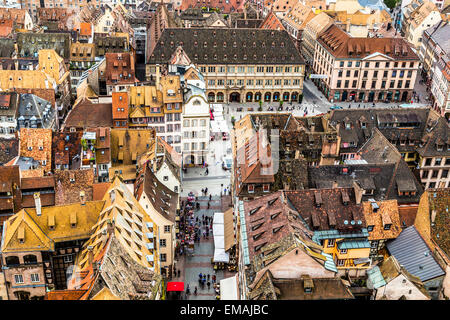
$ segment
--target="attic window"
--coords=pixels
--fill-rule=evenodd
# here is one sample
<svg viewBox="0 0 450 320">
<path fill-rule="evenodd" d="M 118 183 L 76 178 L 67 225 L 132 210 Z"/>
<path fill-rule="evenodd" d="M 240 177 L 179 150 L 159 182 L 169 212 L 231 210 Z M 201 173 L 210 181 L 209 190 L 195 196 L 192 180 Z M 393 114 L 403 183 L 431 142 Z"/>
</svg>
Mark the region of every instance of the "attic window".
<svg viewBox="0 0 450 320">
<path fill-rule="evenodd" d="M 256 42 L 253 42 L 253 46 L 255 49 L 256 46 Z"/>
<path fill-rule="evenodd" d="M 384 226 L 384 230 L 390 230 L 391 226 L 391 224 L 385 224 Z"/>
<path fill-rule="evenodd" d="M 250 209 L 249 215 L 252 215 L 260 209 L 262 207 L 259 207 L 255 208 L 251 210 Z"/>
<path fill-rule="evenodd" d="M 233 42 L 233 47 L 236 48 L 237 47 L 237 43 L 235 42 Z"/>
<path fill-rule="evenodd" d="M 281 212 L 278 212 L 271 215 L 271 220 L 276 219 L 274 218 L 278 217 Z"/>
<path fill-rule="evenodd" d="M 194 43 L 195 48 L 196 47 L 198 46 L 198 42 L 196 40 Z"/>
<path fill-rule="evenodd" d="M 213 45 L 213 47 L 217 47 L 217 42 L 214 42 Z"/>
<path fill-rule="evenodd" d="M 282 226 L 275 228 L 272 230 L 274 234 L 275 233 L 278 232 L 280 230 L 285 226 L 283 224 Z"/>
<path fill-rule="evenodd" d="M 270 206 L 279 198 L 275 198 L 273 199 L 268 201 L 268 206 Z"/>
<path fill-rule="evenodd" d="M 224 48 L 228 45 L 227 44 L 226 42 L 223 42 L 223 46 Z"/>
<path fill-rule="evenodd" d="M 198 32 L 196 31 L 194 31 L 194 36 L 197 36 L 198 34 Z"/>
</svg>

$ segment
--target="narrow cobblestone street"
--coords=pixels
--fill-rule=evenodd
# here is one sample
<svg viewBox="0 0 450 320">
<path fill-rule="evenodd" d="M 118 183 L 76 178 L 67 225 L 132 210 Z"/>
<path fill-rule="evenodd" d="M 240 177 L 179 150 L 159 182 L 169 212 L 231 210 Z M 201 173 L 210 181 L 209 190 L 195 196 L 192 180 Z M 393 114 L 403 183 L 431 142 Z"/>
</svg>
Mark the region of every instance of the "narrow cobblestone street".
<svg viewBox="0 0 450 320">
<path fill-rule="evenodd" d="M 177 281 L 184 282 L 186 291 L 188 284 L 190 289 L 190 295 L 184 295 L 184 298 L 191 300 L 213 300 L 217 297 L 213 287 L 212 280 L 209 290 L 206 284 L 202 287 L 199 284 L 199 274 L 209 274 L 211 279 L 212 275 L 216 274 L 216 283 L 223 279 L 234 275 L 235 274 L 226 270 L 219 270 L 215 272 L 213 268 L 212 259 L 214 255 L 214 239 L 211 231 L 207 240 L 202 236 L 199 242 L 195 242 L 195 248 L 193 254 L 185 253 L 176 261 L 176 268 L 180 270 L 180 277 L 175 277 L 170 281 Z M 228 208 L 232 198 L 228 196 L 213 195 L 210 202 L 210 207 L 208 210 L 207 205 L 209 200 L 209 196 L 199 196 L 198 199 L 200 206 L 199 210 L 194 210 L 194 219 L 197 218 L 201 221 L 203 216 L 213 218 L 215 212 L 223 212 Z M 201 225 L 201 235 L 205 229 L 205 226 Z M 196 286 L 198 289 L 197 295 L 194 295 L 194 290 Z M 180 199 L 186 201 L 186 198 Z"/>
</svg>

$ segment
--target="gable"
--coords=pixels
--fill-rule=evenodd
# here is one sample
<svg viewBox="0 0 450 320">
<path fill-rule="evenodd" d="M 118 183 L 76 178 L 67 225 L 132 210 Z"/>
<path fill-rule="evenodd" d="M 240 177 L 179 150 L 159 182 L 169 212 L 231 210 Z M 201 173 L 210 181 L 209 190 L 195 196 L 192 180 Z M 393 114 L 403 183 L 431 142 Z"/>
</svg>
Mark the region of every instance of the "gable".
<svg viewBox="0 0 450 320">
<path fill-rule="evenodd" d="M 394 59 L 379 52 L 376 52 L 368 56 L 363 58 L 362 60 L 381 60 L 394 60 Z"/>
</svg>

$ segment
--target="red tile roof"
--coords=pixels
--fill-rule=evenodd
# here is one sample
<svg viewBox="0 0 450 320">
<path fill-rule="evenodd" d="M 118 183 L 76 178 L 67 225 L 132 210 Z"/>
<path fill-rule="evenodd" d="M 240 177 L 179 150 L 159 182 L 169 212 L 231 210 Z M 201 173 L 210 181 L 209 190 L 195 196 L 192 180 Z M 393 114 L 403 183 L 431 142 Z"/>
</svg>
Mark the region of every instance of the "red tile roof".
<svg viewBox="0 0 450 320">
<path fill-rule="evenodd" d="M 406 41 L 402 38 L 354 38 L 334 24 L 319 34 L 317 41 L 337 58 L 358 58 L 362 59 L 376 53 L 380 53 L 395 59 L 410 60 L 419 60 L 418 56 L 417 56 Z"/>
<path fill-rule="evenodd" d="M 91 36 L 92 32 L 92 24 L 88 22 L 81 22 L 80 25 L 80 32 L 79 30 L 80 36 Z"/>
<path fill-rule="evenodd" d="M 104 182 L 100 183 L 94 183 L 93 186 L 93 201 L 100 200 L 102 200 L 105 194 L 109 188 L 111 184 L 110 182 Z"/>
<path fill-rule="evenodd" d="M 138 81 L 135 77 L 135 67 L 134 58 L 131 53 L 125 52 L 120 53 L 105 53 L 106 63 L 106 71 L 105 69 L 106 82 L 108 85 L 115 84 L 113 85 L 123 84 L 127 84 L 134 83 Z"/>
<path fill-rule="evenodd" d="M 1 19 L 0 22 L 0 37 L 8 37 L 11 33 L 13 30 L 13 20 L 11 19 Z"/>
<path fill-rule="evenodd" d="M 112 95 L 112 110 L 113 120 L 118 119 L 128 119 L 128 92 L 113 92 Z"/>
<path fill-rule="evenodd" d="M 281 30 L 285 30 L 285 29 L 280 21 L 276 15 L 271 11 L 267 16 L 260 26 L 259 28 L 262 29 Z"/>
</svg>

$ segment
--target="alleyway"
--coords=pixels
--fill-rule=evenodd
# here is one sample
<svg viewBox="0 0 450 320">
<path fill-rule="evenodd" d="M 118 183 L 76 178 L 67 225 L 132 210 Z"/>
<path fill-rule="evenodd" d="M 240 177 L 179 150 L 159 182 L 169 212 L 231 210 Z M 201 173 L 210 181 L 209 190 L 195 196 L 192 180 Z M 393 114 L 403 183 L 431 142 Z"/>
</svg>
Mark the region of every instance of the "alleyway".
<svg viewBox="0 0 450 320">
<path fill-rule="evenodd" d="M 205 284 L 203 288 L 199 287 L 198 277 L 199 273 L 212 275 L 216 274 L 216 283 L 223 279 L 234 275 L 235 274 L 224 270 L 214 272 L 213 265 L 211 262 L 214 254 L 214 242 L 212 234 L 210 232 L 208 239 L 202 237 L 200 241 L 195 243 L 194 254 L 183 254 L 178 260 L 175 267 L 180 270 L 180 276 L 170 280 L 184 282 L 186 290 L 188 283 L 190 288 L 191 294 L 186 297 L 189 300 L 214 300 L 216 296 L 212 283 L 210 289 Z M 223 212 L 228 209 L 231 202 L 231 196 L 225 196 L 221 197 L 215 194 L 210 202 L 210 208 L 207 210 L 207 204 L 209 200 L 209 196 L 201 196 L 197 198 L 200 205 L 200 209 L 194 211 L 194 217 L 201 221 L 203 215 L 212 218 L 215 212 Z M 193 293 L 196 286 L 199 288 L 196 297 Z M 201 232 L 205 229 L 202 225 Z M 182 200 L 186 200 L 184 197 Z"/>
</svg>

